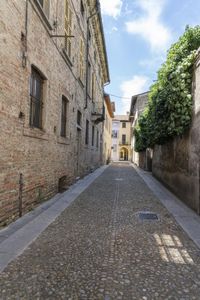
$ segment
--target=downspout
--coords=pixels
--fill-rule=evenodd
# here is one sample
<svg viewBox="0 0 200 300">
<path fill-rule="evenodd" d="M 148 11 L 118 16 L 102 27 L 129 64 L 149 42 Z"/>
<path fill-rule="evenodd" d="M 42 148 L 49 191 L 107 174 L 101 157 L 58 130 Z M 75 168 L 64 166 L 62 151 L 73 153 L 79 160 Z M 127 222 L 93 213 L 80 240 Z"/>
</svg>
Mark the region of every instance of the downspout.
<svg viewBox="0 0 200 300">
<path fill-rule="evenodd" d="M 21 39 L 21 40 L 23 44 L 22 61 L 22 67 L 25 68 L 27 64 L 27 44 L 28 28 L 28 1 L 30 0 L 26 0 L 25 17 L 25 36 L 22 32 Z"/>
<path fill-rule="evenodd" d="M 88 89 L 88 71 L 89 55 L 89 23 L 90 19 L 99 14 L 100 12 L 100 7 L 97 2 L 96 5 L 96 11 L 87 18 L 87 27 L 86 31 L 87 29 L 86 44 L 86 76 L 85 93 L 85 105 L 84 109 L 87 109 L 88 103 L 87 97 Z"/>
</svg>

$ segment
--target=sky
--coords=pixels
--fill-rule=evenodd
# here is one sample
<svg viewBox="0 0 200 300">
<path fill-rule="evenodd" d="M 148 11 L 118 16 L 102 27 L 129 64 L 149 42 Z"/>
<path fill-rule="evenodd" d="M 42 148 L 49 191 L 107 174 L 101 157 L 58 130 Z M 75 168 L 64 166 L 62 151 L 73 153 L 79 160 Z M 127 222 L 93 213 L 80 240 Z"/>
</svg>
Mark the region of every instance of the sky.
<svg viewBox="0 0 200 300">
<path fill-rule="evenodd" d="M 150 87 L 157 78 L 157 71 L 166 58 L 167 51 L 172 43 L 176 42 L 183 33 L 187 24 L 191 26 L 200 25 L 200 0 L 100 0 L 103 20 L 110 75 L 111 83 L 105 87 L 105 92 L 122 98 L 111 96 L 111 100 L 115 102 L 116 110 L 116 114 L 125 114 L 130 108 L 131 96 L 148 91 Z"/>
</svg>

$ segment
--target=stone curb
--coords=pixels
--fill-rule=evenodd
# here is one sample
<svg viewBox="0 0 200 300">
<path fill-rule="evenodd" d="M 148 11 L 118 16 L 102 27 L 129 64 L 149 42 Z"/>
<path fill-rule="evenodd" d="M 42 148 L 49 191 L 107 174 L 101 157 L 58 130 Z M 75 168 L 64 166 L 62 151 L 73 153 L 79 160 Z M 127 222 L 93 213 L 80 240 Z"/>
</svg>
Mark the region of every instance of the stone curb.
<svg viewBox="0 0 200 300">
<path fill-rule="evenodd" d="M 193 241 L 200 250 L 200 217 L 191 209 L 187 206 L 177 197 L 165 187 L 149 172 L 144 171 L 133 164 L 131 164 L 138 174 L 144 181 L 148 186 L 161 202 L 173 216 L 177 222 Z"/>
<path fill-rule="evenodd" d="M 31 212 L 25 215 L 24 216 L 8 226 L 7 228 L 0 230 L 0 272 L 2 272 L 10 262 L 22 253 L 64 210 L 85 190 L 89 187 L 91 183 L 105 171 L 108 166 L 103 166 L 87 176 L 80 180 L 70 187 L 67 191 L 62 194 L 57 195 L 48 201 L 44 203 Z"/>
</svg>

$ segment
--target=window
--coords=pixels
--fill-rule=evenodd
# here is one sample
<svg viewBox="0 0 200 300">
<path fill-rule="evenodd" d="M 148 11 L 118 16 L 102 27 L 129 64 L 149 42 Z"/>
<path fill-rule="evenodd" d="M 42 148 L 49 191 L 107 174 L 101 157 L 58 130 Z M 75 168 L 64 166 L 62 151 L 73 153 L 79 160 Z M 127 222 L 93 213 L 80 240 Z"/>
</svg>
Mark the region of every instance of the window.
<svg viewBox="0 0 200 300">
<path fill-rule="evenodd" d="M 85 9 L 84 8 L 83 1 L 81 0 L 80 4 L 80 8 L 82 16 L 84 17 Z"/>
<path fill-rule="evenodd" d="M 91 65 L 89 61 L 88 64 L 88 75 L 87 82 L 88 80 L 87 87 L 88 88 L 87 92 L 90 97 L 91 93 Z"/>
<path fill-rule="evenodd" d="M 92 146 L 94 146 L 94 140 L 95 128 L 96 127 L 92 126 Z"/>
<path fill-rule="evenodd" d="M 117 152 L 117 145 L 115 145 L 117 144 L 113 145 L 113 152 Z"/>
<path fill-rule="evenodd" d="M 78 109 L 77 114 L 77 123 L 80 127 L 81 125 L 82 114 L 81 113 Z"/>
<path fill-rule="evenodd" d="M 67 100 L 63 95 L 62 100 L 62 105 L 61 120 L 61 135 L 62 137 L 66 137 L 66 133 L 67 117 L 67 111 L 68 101 Z"/>
<path fill-rule="evenodd" d="M 37 0 L 38 4 L 39 3 L 43 10 L 46 16 L 49 18 L 50 6 L 50 1 L 48 0 Z"/>
<path fill-rule="evenodd" d="M 72 12 L 69 6 L 69 4 L 68 0 L 65 0 L 65 49 L 67 54 L 71 59 L 71 50 L 72 46 L 71 43 L 71 39 L 72 38 L 68 37 L 72 35 Z"/>
<path fill-rule="evenodd" d="M 95 75 L 93 71 L 92 76 L 92 85 L 91 90 L 92 88 L 91 95 L 93 101 L 95 99 L 96 87 Z"/>
<path fill-rule="evenodd" d="M 97 149 L 99 146 L 99 131 L 97 131 L 96 144 Z"/>
<path fill-rule="evenodd" d="M 86 120 L 86 125 L 85 138 L 85 144 L 88 145 L 89 143 L 89 122 L 90 121 Z"/>
<path fill-rule="evenodd" d="M 32 126 L 38 128 L 42 128 L 42 111 L 43 85 L 44 80 L 43 78 L 38 71 L 33 68 L 32 67 L 32 71 L 30 83 L 30 102 L 31 100 L 30 107 L 30 126 Z"/>
<path fill-rule="evenodd" d="M 112 136 L 113 138 L 117 138 L 118 137 L 118 133 L 117 130 L 112 130 Z"/>
<path fill-rule="evenodd" d="M 122 144 L 125 145 L 126 143 L 126 135 L 124 133 L 122 136 Z"/>
<path fill-rule="evenodd" d="M 84 81 L 84 43 L 82 38 L 80 41 L 80 47 L 79 62 L 79 76 L 82 82 Z"/>
<path fill-rule="evenodd" d="M 126 128 L 126 122 L 122 122 L 122 128 Z"/>
<path fill-rule="evenodd" d="M 96 51 L 94 51 L 94 60 L 96 64 L 97 55 Z"/>
</svg>

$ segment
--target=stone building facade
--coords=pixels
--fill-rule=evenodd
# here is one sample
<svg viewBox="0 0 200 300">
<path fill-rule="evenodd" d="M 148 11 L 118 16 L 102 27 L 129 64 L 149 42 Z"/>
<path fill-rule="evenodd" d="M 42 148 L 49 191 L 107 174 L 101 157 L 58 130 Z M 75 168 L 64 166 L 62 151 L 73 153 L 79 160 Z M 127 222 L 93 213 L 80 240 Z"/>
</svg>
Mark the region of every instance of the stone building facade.
<svg viewBox="0 0 200 300">
<path fill-rule="evenodd" d="M 137 124 L 140 116 L 143 112 L 148 102 L 148 92 L 146 92 L 133 96 L 131 100 L 130 115 L 129 120 L 130 118 L 131 126 L 131 159 L 133 163 L 142 168 L 146 170 L 151 170 L 152 158 L 152 149 L 147 149 L 146 151 L 142 152 L 137 152 L 134 150 L 135 146 L 135 139 L 134 128 Z"/>
<path fill-rule="evenodd" d="M 113 102 L 111 102 L 110 96 L 107 94 L 105 94 L 104 99 L 105 116 L 103 132 L 103 162 L 104 164 L 108 164 L 111 160 L 112 136 L 112 120 L 114 117 L 115 107 L 115 103 Z"/>
<path fill-rule="evenodd" d="M 103 107 L 104 95 L 103 88 L 105 83 L 109 82 L 109 76 L 105 44 L 101 17 L 98 1 L 92 0 L 28 0 L 22 1 L 10 0 L 1 2 L 0 14 L 0 131 L 0 224 L 15 218 L 29 210 L 36 204 L 49 198 L 60 190 L 61 191 L 74 181 L 76 177 L 82 176 L 98 166 L 102 160 Z"/>
<path fill-rule="evenodd" d="M 112 153 L 111 157 L 113 161 L 130 161 L 131 159 L 131 124 L 129 120 L 129 116 L 128 114 L 126 115 L 116 115 L 113 120 L 112 125 Z"/>
</svg>

